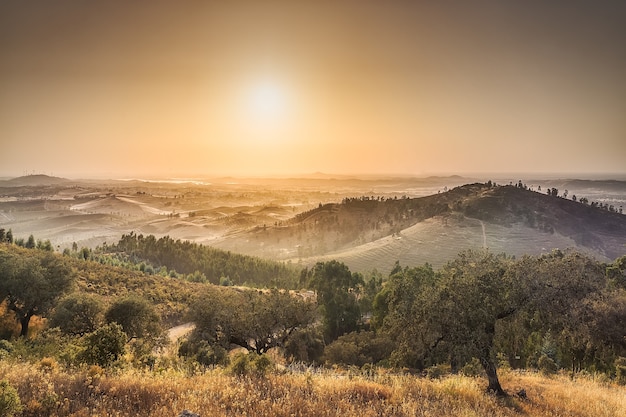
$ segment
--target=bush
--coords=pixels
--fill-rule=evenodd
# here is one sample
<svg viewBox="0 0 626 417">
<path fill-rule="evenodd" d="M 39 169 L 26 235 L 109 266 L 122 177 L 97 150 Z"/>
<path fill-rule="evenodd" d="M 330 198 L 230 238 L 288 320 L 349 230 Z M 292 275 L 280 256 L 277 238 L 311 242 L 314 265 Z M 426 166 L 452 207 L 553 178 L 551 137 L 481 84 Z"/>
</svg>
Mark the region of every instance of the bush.
<svg viewBox="0 0 626 417">
<path fill-rule="evenodd" d="M 426 376 L 429 378 L 433 379 L 437 379 L 442 377 L 451 373 L 451 368 L 449 364 L 439 364 L 430 367 L 426 369 Z"/>
<path fill-rule="evenodd" d="M 85 341 L 86 345 L 83 353 L 82 358 L 86 363 L 106 367 L 111 365 L 119 359 L 125 353 L 125 347 L 126 335 L 119 324 L 115 323 L 111 323 L 100 328 L 86 336 Z"/>
<path fill-rule="evenodd" d="M 317 329 L 311 328 L 304 329 L 299 329 L 292 333 L 285 344 L 285 354 L 288 359 L 298 362 L 313 363 L 318 362 L 324 353 L 324 343 L 322 334 Z"/>
<path fill-rule="evenodd" d="M 22 411 L 22 407 L 20 399 L 17 390 L 13 387 L 10 384 L 7 380 L 2 380 L 0 383 L 0 416 L 6 417 L 10 417 L 21 412 Z"/>
<path fill-rule="evenodd" d="M 265 375 L 274 368 L 274 364 L 270 358 L 266 355 L 258 355 L 252 359 L 252 362 L 255 370 L 258 375 L 263 376 Z"/>
<path fill-rule="evenodd" d="M 472 358 L 469 362 L 464 365 L 461 370 L 461 373 L 466 376 L 474 377 L 483 375 L 484 370 L 480 362 L 477 358 Z"/>
<path fill-rule="evenodd" d="M 222 347 L 218 345 L 210 345 L 207 341 L 203 340 L 196 342 L 187 340 L 182 342 L 179 348 L 178 353 L 179 356 L 190 358 L 205 366 L 216 365 L 228 365 L 228 359 L 227 351 Z"/>
<path fill-rule="evenodd" d="M 388 357 L 393 349 L 393 344 L 389 339 L 385 338 L 377 337 L 374 332 L 353 332 L 340 337 L 335 341 L 328 345 L 324 351 L 324 357 L 327 362 L 346 365 L 354 365 L 361 367 L 366 364 L 375 364 Z"/>
<path fill-rule="evenodd" d="M 626 385 L 626 357 L 619 357 L 615 360 L 616 376 L 616 382 L 621 385 Z"/>
<path fill-rule="evenodd" d="M 232 374 L 240 376 L 249 374 L 251 369 L 249 355 L 244 353 L 237 353 L 232 360 L 230 365 L 229 370 Z"/>
<path fill-rule="evenodd" d="M 556 362 L 551 358 L 545 354 L 540 356 L 540 357 L 537 363 L 539 369 L 543 374 L 548 375 L 555 374 L 558 369 Z"/>
</svg>

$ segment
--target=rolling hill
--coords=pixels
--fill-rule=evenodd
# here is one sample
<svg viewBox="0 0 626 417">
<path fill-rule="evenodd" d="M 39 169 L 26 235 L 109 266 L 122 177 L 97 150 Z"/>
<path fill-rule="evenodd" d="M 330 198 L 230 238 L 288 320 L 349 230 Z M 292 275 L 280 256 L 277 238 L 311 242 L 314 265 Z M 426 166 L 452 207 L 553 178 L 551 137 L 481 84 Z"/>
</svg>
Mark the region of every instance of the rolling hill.
<svg viewBox="0 0 626 417">
<path fill-rule="evenodd" d="M 626 216 L 600 208 L 514 186 L 492 186 L 477 183 L 457 187 L 449 191 L 419 198 L 392 198 L 362 197 L 324 205 L 298 215 L 289 221 L 236 233 L 225 237 L 214 245 L 224 249 L 275 259 L 289 260 L 307 265 L 320 260 L 335 259 L 345 262 L 351 269 L 364 272 L 376 268 L 386 271 L 398 260 L 405 265 L 414 265 L 426 262 L 438 266 L 455 257 L 458 252 L 468 248 L 486 247 L 495 252 L 504 252 L 511 255 L 537 254 L 557 248 L 575 248 L 604 260 L 611 260 L 626 253 Z"/>
</svg>

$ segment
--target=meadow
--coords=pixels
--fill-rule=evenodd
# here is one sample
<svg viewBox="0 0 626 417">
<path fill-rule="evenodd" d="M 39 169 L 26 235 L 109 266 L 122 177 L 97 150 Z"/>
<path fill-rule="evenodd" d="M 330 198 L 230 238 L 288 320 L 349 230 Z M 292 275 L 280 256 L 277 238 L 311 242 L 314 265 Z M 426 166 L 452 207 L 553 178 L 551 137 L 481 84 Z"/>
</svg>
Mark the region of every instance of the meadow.
<svg viewBox="0 0 626 417">
<path fill-rule="evenodd" d="M 20 393 L 22 417 L 53 416 L 130 416 L 172 417 L 187 409 L 202 416 L 341 416 L 345 417 L 396 416 L 553 416 L 604 417 L 626 415 L 626 388 L 608 382 L 605 378 L 588 375 L 572 378 L 565 374 L 547 377 L 537 373 L 509 371 L 502 372 L 501 379 L 512 395 L 502 398 L 486 393 L 484 378 L 452 375 L 434 379 L 414 375 L 389 373 L 384 370 L 353 371 L 307 368 L 297 371 L 273 371 L 264 375 L 253 373 L 236 375 L 224 368 L 203 370 L 191 368 L 148 371 L 133 369 L 104 370 L 95 366 L 79 370 L 60 369 L 54 361 L 44 359 L 40 363 L 0 362 L 0 379 L 7 380 Z M 528 398 L 521 398 L 514 394 L 523 388 Z"/>
</svg>

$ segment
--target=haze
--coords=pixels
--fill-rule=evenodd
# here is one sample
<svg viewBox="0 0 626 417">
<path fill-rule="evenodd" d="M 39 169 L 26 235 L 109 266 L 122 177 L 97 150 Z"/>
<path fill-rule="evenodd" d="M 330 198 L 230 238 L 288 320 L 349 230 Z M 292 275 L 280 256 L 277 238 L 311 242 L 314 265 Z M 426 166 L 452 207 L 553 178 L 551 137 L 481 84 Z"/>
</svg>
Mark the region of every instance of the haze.
<svg viewBox="0 0 626 417">
<path fill-rule="evenodd" d="M 321 171 L 339 174 L 532 172 L 623 173 L 626 153 L 626 47 L 626 3 L 619 1 L 584 1 L 292 2 L 44 2 L 2 2 L 0 9 L 0 176 L 15 176 L 33 172 L 67 176 L 283 175 Z"/>
</svg>

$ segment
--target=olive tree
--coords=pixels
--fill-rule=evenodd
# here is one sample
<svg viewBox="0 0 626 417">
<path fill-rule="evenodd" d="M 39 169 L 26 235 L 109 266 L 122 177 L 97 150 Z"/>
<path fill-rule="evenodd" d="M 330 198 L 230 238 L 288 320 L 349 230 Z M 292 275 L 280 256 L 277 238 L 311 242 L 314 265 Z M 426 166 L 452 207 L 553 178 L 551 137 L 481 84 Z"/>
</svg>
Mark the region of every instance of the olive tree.
<svg viewBox="0 0 626 417">
<path fill-rule="evenodd" d="M 14 312 L 21 326 L 20 336 L 27 337 L 30 320 L 33 316 L 46 314 L 55 304 L 59 298 L 70 290 L 74 281 L 74 273 L 65 259 L 51 252 L 38 250 L 27 250 L 15 247 L 3 246 L 0 250 L 0 299 L 6 300 L 8 309 Z"/>
</svg>

